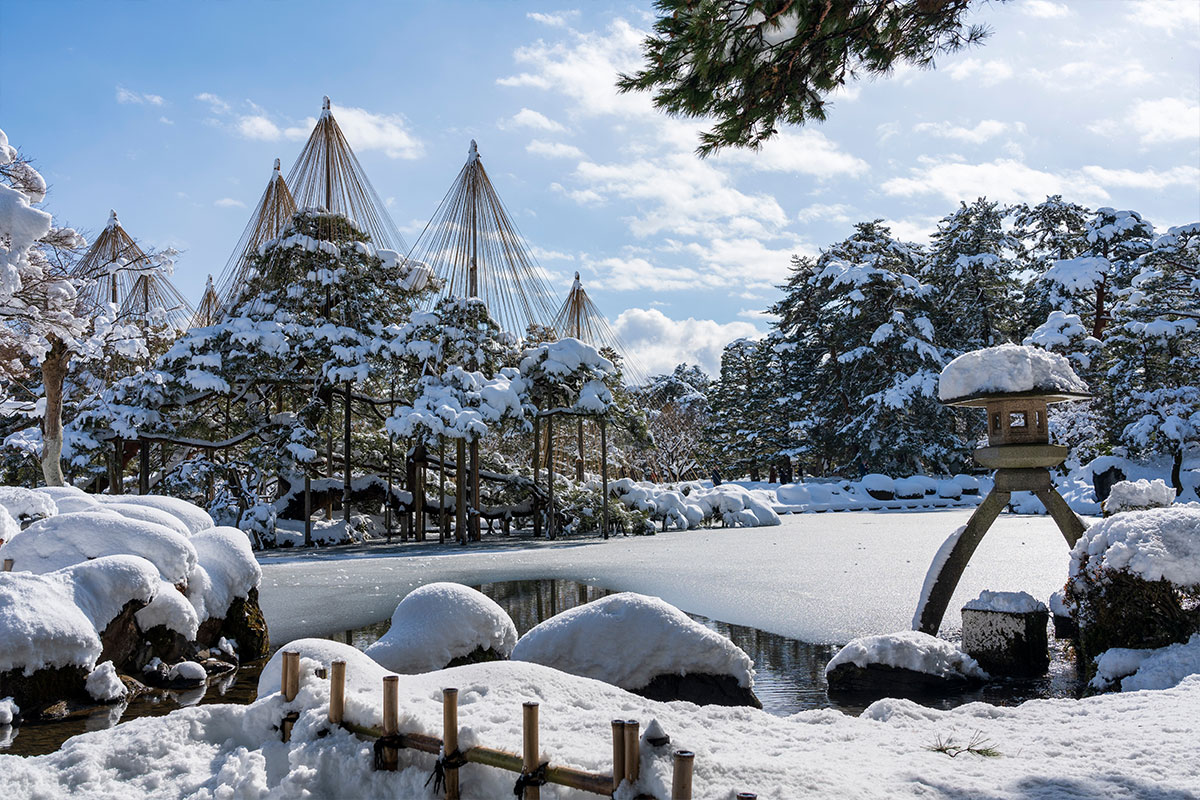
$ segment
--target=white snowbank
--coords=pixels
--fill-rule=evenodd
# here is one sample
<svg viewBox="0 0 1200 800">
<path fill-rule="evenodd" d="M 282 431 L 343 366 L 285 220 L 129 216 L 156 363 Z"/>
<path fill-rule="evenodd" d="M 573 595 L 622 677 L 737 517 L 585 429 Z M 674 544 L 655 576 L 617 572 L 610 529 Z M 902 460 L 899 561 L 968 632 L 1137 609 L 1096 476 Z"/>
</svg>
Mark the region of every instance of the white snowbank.
<svg viewBox="0 0 1200 800">
<path fill-rule="evenodd" d="M 137 556 L 121 555 L 103 557 L 49 573 L 11 572 L 0 573 L 0 643 L 0 672 L 21 668 L 26 676 L 42 668 L 75 665 L 91 669 L 101 651 L 99 634 L 130 600 L 150 602 L 160 583 L 158 572 L 151 563 Z"/>
<path fill-rule="evenodd" d="M 707 520 L 719 519 L 728 527 L 754 527 L 780 525 L 781 519 L 772 507 L 776 498 L 770 493 L 762 490 L 750 490 L 734 483 L 728 483 L 715 487 L 704 486 L 697 481 L 676 486 L 634 481 L 628 478 L 609 482 L 609 489 L 626 507 L 647 512 L 653 520 L 665 521 L 668 527 L 683 530 L 697 527 Z"/>
<path fill-rule="evenodd" d="M 60 511 L 52 498 L 44 493 L 22 487 L 10 486 L 0 486 L 0 505 L 16 520 L 32 520 L 55 515 Z"/>
<path fill-rule="evenodd" d="M 1073 579 L 1079 574 L 1086 558 L 1086 569 L 1097 579 L 1104 570 L 1126 570 L 1149 581 L 1165 579 L 1176 585 L 1185 587 L 1200 585 L 1200 504 L 1177 504 L 1170 507 L 1124 512 L 1097 522 L 1083 534 L 1071 552 L 1070 574 Z"/>
<path fill-rule="evenodd" d="M 1200 673 L 1200 633 L 1194 635 L 1185 643 L 1178 643 L 1155 649 L 1112 648 L 1096 658 L 1097 672 L 1090 685 L 1101 690 L 1107 689 L 1119 682 L 1121 691 L 1156 690 L 1166 689 L 1176 686 L 1187 676 Z"/>
<path fill-rule="evenodd" d="M 733 676 L 743 688 L 753 685 L 753 662 L 748 655 L 726 638 L 695 621 L 678 609 L 655 597 L 625 591 L 573 608 L 539 624 L 521 637 L 512 653 L 512 660 L 538 663 L 566 672 L 603 681 L 630 690 L 642 688 L 660 674 L 686 675 L 690 673 Z"/>
<path fill-rule="evenodd" d="M 103 504 L 114 503 L 142 505 L 166 512 L 176 517 L 194 534 L 214 527 L 215 523 L 210 515 L 203 509 L 189 502 L 173 497 L 157 495 L 90 495 Z"/>
<path fill-rule="evenodd" d="M 201 621 L 210 618 L 223 618 L 234 599 L 247 597 L 250 590 L 259 585 L 262 572 L 245 533 L 233 527 L 212 527 L 192 536 L 190 541 L 197 555 L 197 564 L 187 580 L 187 595 Z"/>
<path fill-rule="evenodd" d="M 14 570 L 44 573 L 104 556 L 135 553 L 155 564 L 165 581 L 177 584 L 185 583 L 196 562 L 196 550 L 188 539 L 171 529 L 151 522 L 127 518 L 116 512 L 102 507 L 95 510 L 62 514 L 37 521 L 0 549 L 4 558 L 14 559 Z"/>
<path fill-rule="evenodd" d="M 0 542 L 9 542 L 21 532 L 20 525 L 4 507 L 0 505 Z"/>
<path fill-rule="evenodd" d="M 440 582 L 421 586 L 403 598 L 394 611 L 388 632 L 366 650 L 367 655 L 389 670 L 407 674 L 433 671 L 443 668 L 453 659 L 465 656 L 479 648 L 492 650 L 505 658 L 510 655 L 517 641 L 517 629 L 508 614 L 492 599 L 469 587 L 460 584 Z"/>
<path fill-rule="evenodd" d="M 140 630 L 147 631 L 156 626 L 161 625 L 184 636 L 189 641 L 194 639 L 198 631 L 200 620 L 196 610 L 184 595 L 173 585 L 161 580 L 157 594 L 149 604 L 135 613 L 136 621 Z"/>
<path fill-rule="evenodd" d="M 1004 345 L 964 353 L 948 363 L 941 373 L 939 384 L 939 399 L 946 401 L 981 394 L 1027 392 L 1057 392 L 1088 393 L 1087 384 L 1077 376 L 1066 357 L 1036 347 L 1011 344 Z"/>
<path fill-rule="evenodd" d="M 1013 613 L 1027 613 L 1048 610 L 1046 605 L 1025 592 L 997 592 L 985 590 L 977 598 L 970 601 L 965 605 L 964 609 Z"/>
<path fill-rule="evenodd" d="M 1148 480 L 1141 479 L 1134 481 L 1127 480 L 1114 483 L 1104 504 L 1104 511 L 1109 515 L 1129 510 L 1165 507 L 1175 504 L 1176 494 L 1174 489 L 1161 479 Z"/>
<path fill-rule="evenodd" d="M 89 494 L 73 486 L 63 486 L 61 487 L 39 487 L 36 492 L 49 496 L 56 506 L 59 514 L 69 513 L 98 508 L 101 504 L 98 499 L 99 495 Z"/>
<path fill-rule="evenodd" d="M 111 661 L 105 661 L 94 668 L 86 678 L 85 689 L 94 700 L 104 703 L 115 701 L 124 697 L 127 692 L 126 687 L 117 674 L 116 670 Z"/>
<path fill-rule="evenodd" d="M 853 640 L 842 648 L 826 666 L 825 671 L 827 675 L 838 665 L 848 663 L 865 668 L 873 664 L 905 669 L 941 677 L 961 676 L 970 678 L 987 679 L 988 675 L 974 659 L 949 642 L 918 631 L 905 631 L 897 633 L 861 637 Z"/>
</svg>

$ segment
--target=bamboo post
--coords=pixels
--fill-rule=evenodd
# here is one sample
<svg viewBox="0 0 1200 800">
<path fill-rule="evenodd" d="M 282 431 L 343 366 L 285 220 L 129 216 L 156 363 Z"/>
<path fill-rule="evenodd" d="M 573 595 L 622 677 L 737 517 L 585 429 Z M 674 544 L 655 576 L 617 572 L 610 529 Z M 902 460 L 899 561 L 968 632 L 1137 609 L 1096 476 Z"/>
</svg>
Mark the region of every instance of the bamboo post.
<svg viewBox="0 0 1200 800">
<path fill-rule="evenodd" d="M 540 447 L 541 443 L 540 428 L 540 418 L 535 414 L 533 422 L 533 476 L 534 488 L 532 508 L 533 512 L 533 530 L 535 538 L 541 538 L 541 520 L 538 507 L 538 491 L 540 484 Z"/>
<path fill-rule="evenodd" d="M 546 418 L 547 464 L 548 508 L 547 531 L 547 537 L 552 540 L 556 538 L 554 499 L 554 462 L 553 439 L 553 417 Z"/>
<path fill-rule="evenodd" d="M 690 751 L 680 750 L 675 752 L 673 761 L 672 800 L 692 800 L 692 779 L 694 760 L 694 753 Z"/>
<path fill-rule="evenodd" d="M 8 558 L 3 560 L 3 572 L 9 572 L 13 571 L 14 563 L 14 559 Z"/>
<path fill-rule="evenodd" d="M 344 713 L 345 680 L 346 674 L 346 662 L 342 660 L 334 660 L 330 667 L 330 693 L 328 718 L 330 723 L 334 725 L 340 725 L 343 719 Z"/>
<path fill-rule="evenodd" d="M 600 423 L 601 451 L 602 510 L 602 535 L 604 539 L 609 538 L 609 502 L 608 479 L 606 419 L 601 416 Z"/>
<path fill-rule="evenodd" d="M 293 701 L 298 693 L 299 683 L 299 653 L 295 651 L 287 651 L 283 652 L 282 667 L 281 689 L 285 700 L 289 702 Z"/>
<path fill-rule="evenodd" d="M 456 513 L 455 530 L 456 540 L 461 544 L 466 544 L 467 537 L 466 471 L 464 467 L 466 459 L 466 446 L 465 439 L 458 438 L 456 442 L 456 463 L 455 468 L 456 490 Z"/>
<path fill-rule="evenodd" d="M 458 688 L 444 688 L 443 693 L 443 757 L 449 757 L 458 750 Z M 457 767 L 447 767 L 445 769 L 446 800 L 459 800 L 459 772 Z"/>
<path fill-rule="evenodd" d="M 640 724 L 635 720 L 627 720 L 624 727 L 625 743 L 625 779 L 632 784 L 638 781 L 640 770 L 640 736 L 639 732 Z"/>
<path fill-rule="evenodd" d="M 612 721 L 613 759 L 612 792 L 615 793 L 625 777 L 625 745 L 624 738 L 625 720 L 616 719 Z"/>
<path fill-rule="evenodd" d="M 533 701 L 528 701 L 523 704 L 523 774 L 531 774 L 537 770 L 539 761 L 538 711 L 539 704 Z M 540 800 L 540 786 L 527 786 L 524 790 L 524 800 Z"/>
<path fill-rule="evenodd" d="M 306 547 L 311 547 L 313 543 L 312 536 L 312 507 L 311 484 L 311 477 L 306 468 L 306 472 L 304 482 L 304 501 L 305 529 L 304 534 Z"/>
<path fill-rule="evenodd" d="M 388 675 L 383 678 L 383 731 L 385 736 L 396 736 L 399 732 L 399 699 L 398 695 L 399 681 L 399 675 Z M 395 771 L 398 763 L 398 754 L 396 748 L 386 747 L 382 750 L 384 770 Z"/>
</svg>

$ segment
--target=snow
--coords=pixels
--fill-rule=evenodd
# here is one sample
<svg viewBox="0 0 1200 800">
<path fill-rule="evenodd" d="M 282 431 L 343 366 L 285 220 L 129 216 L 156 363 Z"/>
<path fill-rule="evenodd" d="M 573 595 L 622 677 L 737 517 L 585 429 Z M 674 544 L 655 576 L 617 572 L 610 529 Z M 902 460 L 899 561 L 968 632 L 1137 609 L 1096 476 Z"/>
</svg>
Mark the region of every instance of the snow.
<svg viewBox="0 0 1200 800">
<path fill-rule="evenodd" d="M 10 486 L 0 486 L 0 504 L 14 520 L 31 520 L 55 515 L 60 511 L 54 501 L 44 493 L 20 487 Z M 0 538 L 5 538 L 2 532 L 0 532 Z"/>
<path fill-rule="evenodd" d="M 743 651 L 723 636 L 693 620 L 678 609 L 658 598 L 630 592 L 624 592 L 602 598 L 559 614 L 533 628 L 521 638 L 512 654 L 513 661 L 528 661 L 633 690 L 646 686 L 658 675 L 671 674 L 686 675 L 690 673 L 733 676 L 743 688 L 753 685 L 753 662 Z"/>
<path fill-rule="evenodd" d="M 1119 683 L 1120 691 L 1160 690 L 1174 687 L 1189 675 L 1200 674 L 1200 633 L 1192 635 L 1188 642 L 1173 644 L 1162 648 L 1141 650 L 1137 649 L 1113 648 L 1101 654 L 1096 660 L 1097 672 L 1090 685 L 1103 691 Z"/>
<path fill-rule="evenodd" d="M 185 537 L 189 536 L 191 532 L 187 525 L 175 515 L 148 505 L 124 502 L 111 502 L 99 507 L 119 513 L 122 517 L 150 522 L 169 528 Z"/>
<path fill-rule="evenodd" d="M 0 698 L 0 725 L 9 726 L 15 718 L 19 715 L 20 709 L 11 696 L 10 697 Z"/>
<path fill-rule="evenodd" d="M 233 527 L 213 527 L 192 537 L 190 541 L 197 554 L 197 563 L 187 582 L 187 595 L 201 621 L 210 618 L 223 618 L 235 598 L 246 597 L 251 589 L 259 585 L 262 573 L 245 533 Z"/>
<path fill-rule="evenodd" d="M 988 674 L 980 668 L 977 662 L 952 643 L 918 631 L 903 631 L 898 633 L 869 636 L 854 639 L 842 648 L 827 665 L 825 671 L 827 675 L 840 664 L 852 664 L 864 668 L 874 664 L 906 669 L 940 677 L 960 676 L 969 678 L 988 679 Z"/>
<path fill-rule="evenodd" d="M 103 557 L 42 575 L 25 572 L 0 572 L 0 640 L 6 644 L 0 651 L 0 673 L 19 668 L 27 675 L 46 667 L 77 665 L 90 669 L 101 652 L 99 634 L 130 600 L 151 601 L 159 584 L 158 571 L 146 560 L 135 555 Z"/>
<path fill-rule="evenodd" d="M 1178 586 L 1187 587 L 1200 585 L 1200 504 L 1192 504 L 1126 512 L 1109 517 L 1094 524 L 1083 534 L 1071 552 L 1070 574 L 1074 579 L 1086 565 L 1087 571 L 1097 578 L 1106 570 L 1126 570 L 1148 581 L 1166 580 Z"/>
<path fill-rule="evenodd" d="M 185 660 L 174 665 L 169 668 L 167 674 L 167 679 L 172 680 L 201 681 L 207 679 L 207 674 L 203 666 L 195 661 Z"/>
<path fill-rule="evenodd" d="M 1026 592 L 997 592 L 984 590 L 976 599 L 972 600 L 965 605 L 965 609 L 1019 614 L 1035 612 L 1047 612 L 1047 606 Z"/>
<path fill-rule="evenodd" d="M 104 703 L 115 701 L 124 697 L 127 692 L 125 685 L 118 676 L 112 661 L 105 661 L 94 668 L 86 678 L 85 689 L 94 700 Z"/>
<path fill-rule="evenodd" d="M 65 486 L 61 487 L 40 487 L 35 491 L 49 496 L 55 503 L 59 513 L 67 513 L 97 508 L 100 504 L 97 495 L 88 494 L 73 486 Z"/>
<path fill-rule="evenodd" d="M 1011 344 L 1003 345 L 964 353 L 950 362 L 942 371 L 939 384 L 939 398 L 945 402 L 980 394 L 1030 392 L 1052 393 L 1056 392 L 1087 393 L 1088 388 L 1085 382 L 1077 376 L 1066 358 L 1037 347 Z"/>
<path fill-rule="evenodd" d="M 773 508 L 776 499 L 772 493 L 761 490 L 751 490 L 732 482 L 716 487 L 705 486 L 698 482 L 675 485 L 667 485 L 635 481 L 625 478 L 609 482 L 609 491 L 627 507 L 647 512 L 652 520 L 665 520 L 669 526 L 681 530 L 697 527 L 704 522 L 719 519 L 726 527 L 753 527 L 779 525 L 780 518 Z"/>
<path fill-rule="evenodd" d="M 4 557 L 14 559 L 14 569 L 45 573 L 102 556 L 126 553 L 136 553 L 152 562 L 166 581 L 177 584 L 185 583 L 196 562 L 196 550 L 188 539 L 169 528 L 149 522 L 127 518 L 115 511 L 101 507 L 95 510 L 61 514 L 35 522 L 0 549 Z"/>
<path fill-rule="evenodd" d="M 11 541 L 21 530 L 20 525 L 3 506 L 0 506 L 0 543 Z"/>
<path fill-rule="evenodd" d="M 420 587 L 407 595 L 397 606 L 391 618 L 391 626 L 385 635 L 366 650 L 368 655 L 389 670 L 407 674 L 433 671 L 444 667 L 453 659 L 465 656 L 480 648 L 494 651 L 502 657 L 508 657 L 517 641 L 516 627 L 505 611 L 492 599 L 469 587 L 454 583 L 438 582 Z"/>
<path fill-rule="evenodd" d="M 175 516 L 193 534 L 212 528 L 215 524 L 212 518 L 206 511 L 191 503 L 177 498 L 157 495 L 91 495 L 102 503 L 133 504 L 151 507 Z"/>
<path fill-rule="evenodd" d="M 1175 503 L 1176 496 L 1175 489 L 1160 479 L 1149 480 L 1140 479 L 1135 481 L 1119 481 L 1112 486 L 1110 493 L 1104 504 L 1105 511 L 1110 515 L 1128 510 L 1170 506 Z"/>
<path fill-rule="evenodd" d="M 184 636 L 189 642 L 195 638 L 200 622 L 197 611 L 184 595 L 172 584 L 162 581 L 154 599 L 146 606 L 135 613 L 136 622 L 142 631 L 147 631 L 156 626 L 161 625 Z"/>
</svg>

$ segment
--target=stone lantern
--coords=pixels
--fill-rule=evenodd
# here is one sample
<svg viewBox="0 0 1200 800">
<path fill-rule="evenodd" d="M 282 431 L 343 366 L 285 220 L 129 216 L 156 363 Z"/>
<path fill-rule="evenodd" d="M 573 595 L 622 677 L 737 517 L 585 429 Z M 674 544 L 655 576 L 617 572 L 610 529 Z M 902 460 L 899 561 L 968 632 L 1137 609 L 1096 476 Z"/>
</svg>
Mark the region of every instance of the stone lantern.
<svg viewBox="0 0 1200 800">
<path fill-rule="evenodd" d="M 1049 443 L 1047 411 L 1050 404 L 1090 398 L 1086 385 L 1073 371 L 1065 358 L 1038 348 L 1008 344 L 967 353 L 951 362 L 942 373 L 939 390 L 941 402 L 949 406 L 982 408 L 986 411 L 988 444 L 975 450 L 974 459 L 983 467 L 996 470 L 994 486 L 956 538 L 944 560 L 934 563 L 925 584 L 928 589 L 914 619 L 914 627 L 935 636 L 951 597 L 970 558 L 987 530 L 1008 504 L 1013 491 L 1030 491 L 1041 501 L 1072 548 L 1086 527 L 1056 491 L 1048 468 L 1061 464 L 1067 456 L 1067 447 Z"/>
</svg>

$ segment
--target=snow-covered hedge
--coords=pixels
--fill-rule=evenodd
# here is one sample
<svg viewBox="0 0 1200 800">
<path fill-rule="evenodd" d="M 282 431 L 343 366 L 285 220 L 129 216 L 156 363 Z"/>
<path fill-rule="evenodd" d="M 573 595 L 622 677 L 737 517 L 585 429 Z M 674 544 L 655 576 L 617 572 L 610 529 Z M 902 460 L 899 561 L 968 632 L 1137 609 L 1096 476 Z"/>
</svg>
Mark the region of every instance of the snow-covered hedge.
<svg viewBox="0 0 1200 800">
<path fill-rule="evenodd" d="M 1200 503 L 1121 513 L 1105 519 L 1091 526 L 1079 540 L 1071 552 L 1070 576 L 1074 580 L 1087 576 L 1097 580 L 1107 571 L 1125 571 L 1149 581 L 1165 580 L 1179 587 L 1200 587 Z"/>
<path fill-rule="evenodd" d="M 366 650 L 367 655 L 388 669 L 396 672 L 412 674 L 442 669 L 456 660 L 470 656 L 478 650 L 493 658 L 508 658 L 517 642 L 517 630 L 508 614 L 492 599 L 469 587 L 454 583 L 438 582 L 420 587 L 403 598 L 394 611 L 388 632 Z"/>
<path fill-rule="evenodd" d="M 1139 510 L 1171 506 L 1175 501 L 1176 491 L 1164 481 L 1160 479 L 1149 480 L 1140 479 L 1135 481 L 1119 481 L 1112 486 L 1108 497 L 1103 504 L 1105 515 L 1111 515 L 1130 510 Z"/>
<path fill-rule="evenodd" d="M 706 522 L 719 520 L 729 527 L 751 527 L 778 525 L 782 522 L 772 507 L 772 499 L 769 493 L 745 488 L 736 484 L 723 484 L 717 487 L 708 487 L 699 482 L 671 485 L 637 482 L 626 478 L 609 483 L 610 490 L 626 507 L 646 512 L 651 519 L 664 522 L 666 526 L 682 530 L 697 527 Z"/>
</svg>

